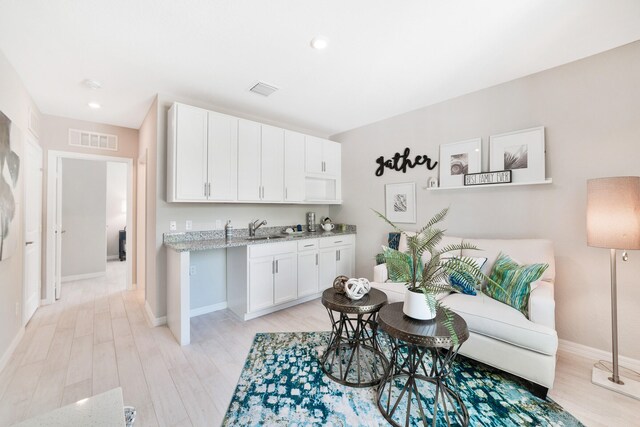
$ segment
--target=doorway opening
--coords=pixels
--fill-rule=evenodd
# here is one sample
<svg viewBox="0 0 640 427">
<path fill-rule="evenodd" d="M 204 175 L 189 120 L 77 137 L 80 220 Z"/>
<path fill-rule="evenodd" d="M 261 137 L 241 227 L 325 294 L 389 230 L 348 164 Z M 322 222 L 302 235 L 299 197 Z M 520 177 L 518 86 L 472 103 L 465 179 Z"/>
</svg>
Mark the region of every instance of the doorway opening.
<svg viewBox="0 0 640 427">
<path fill-rule="evenodd" d="M 76 153 L 50 151 L 48 161 L 47 204 L 47 256 L 46 260 L 47 276 L 47 302 L 53 302 L 61 297 L 64 283 L 103 277 L 114 281 L 114 275 L 122 280 L 123 289 L 133 289 L 132 248 L 130 235 L 132 230 L 132 159 Z"/>
</svg>

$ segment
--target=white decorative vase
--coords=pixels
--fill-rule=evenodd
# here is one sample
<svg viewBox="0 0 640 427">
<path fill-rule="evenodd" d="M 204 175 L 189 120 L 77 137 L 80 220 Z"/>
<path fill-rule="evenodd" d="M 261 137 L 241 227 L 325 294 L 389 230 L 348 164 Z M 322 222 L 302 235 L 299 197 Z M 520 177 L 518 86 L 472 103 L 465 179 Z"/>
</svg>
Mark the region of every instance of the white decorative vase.
<svg viewBox="0 0 640 427">
<path fill-rule="evenodd" d="M 403 311 L 405 315 L 414 319 L 421 320 L 430 320 L 436 317 L 436 310 L 432 311 L 429 306 L 423 293 L 406 290 L 404 298 Z"/>
</svg>

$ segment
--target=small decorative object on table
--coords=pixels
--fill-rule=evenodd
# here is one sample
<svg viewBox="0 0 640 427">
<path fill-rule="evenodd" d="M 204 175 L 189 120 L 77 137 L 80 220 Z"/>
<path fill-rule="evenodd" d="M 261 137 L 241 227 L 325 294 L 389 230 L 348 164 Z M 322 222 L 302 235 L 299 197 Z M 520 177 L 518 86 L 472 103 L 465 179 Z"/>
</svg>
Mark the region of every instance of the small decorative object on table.
<svg viewBox="0 0 640 427">
<path fill-rule="evenodd" d="M 346 283 L 349 279 L 348 277 L 341 275 L 335 278 L 333 282 L 333 287 L 337 293 L 345 294 L 345 287 Z"/>
<path fill-rule="evenodd" d="M 344 286 L 344 291 L 347 297 L 352 300 L 358 300 L 360 299 L 369 292 L 371 288 L 370 283 L 366 278 L 352 278 L 347 281 Z"/>
</svg>

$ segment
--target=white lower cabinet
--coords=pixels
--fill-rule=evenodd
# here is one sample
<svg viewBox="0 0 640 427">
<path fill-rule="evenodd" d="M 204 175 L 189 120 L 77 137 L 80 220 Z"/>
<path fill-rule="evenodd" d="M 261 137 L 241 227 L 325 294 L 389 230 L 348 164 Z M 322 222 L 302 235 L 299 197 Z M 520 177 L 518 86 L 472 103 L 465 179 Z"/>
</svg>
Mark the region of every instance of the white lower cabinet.
<svg viewBox="0 0 640 427">
<path fill-rule="evenodd" d="M 332 286 L 334 278 L 338 275 L 353 277 L 354 271 L 355 235 L 344 235 L 331 237 L 237 247 L 227 249 L 227 304 L 229 309 L 245 321 L 298 303 L 304 302 L 319 296 L 321 292 Z"/>
</svg>

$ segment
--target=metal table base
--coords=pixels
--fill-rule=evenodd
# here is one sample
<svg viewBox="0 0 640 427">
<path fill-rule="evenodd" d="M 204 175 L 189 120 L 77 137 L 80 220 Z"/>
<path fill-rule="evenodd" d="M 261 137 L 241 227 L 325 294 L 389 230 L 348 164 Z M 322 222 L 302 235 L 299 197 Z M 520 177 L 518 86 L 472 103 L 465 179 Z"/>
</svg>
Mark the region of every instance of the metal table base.
<svg viewBox="0 0 640 427">
<path fill-rule="evenodd" d="M 394 426 L 410 426 L 412 417 L 419 418 L 424 426 L 437 426 L 439 413 L 448 426 L 455 425 L 468 426 L 469 422 L 468 412 L 459 395 L 447 386 L 448 378 L 452 363 L 460 346 L 447 348 L 425 347 L 409 344 L 391 337 L 392 347 L 391 361 L 378 388 L 377 399 L 377 405 L 382 414 L 389 423 Z M 430 358 L 431 364 L 424 362 Z"/>
</svg>

